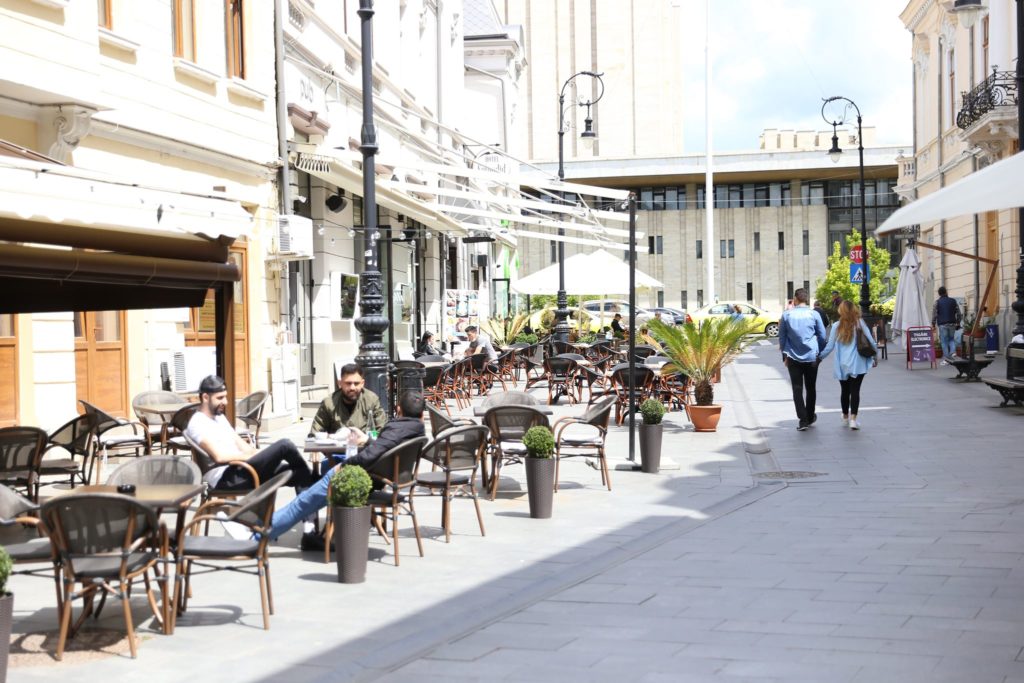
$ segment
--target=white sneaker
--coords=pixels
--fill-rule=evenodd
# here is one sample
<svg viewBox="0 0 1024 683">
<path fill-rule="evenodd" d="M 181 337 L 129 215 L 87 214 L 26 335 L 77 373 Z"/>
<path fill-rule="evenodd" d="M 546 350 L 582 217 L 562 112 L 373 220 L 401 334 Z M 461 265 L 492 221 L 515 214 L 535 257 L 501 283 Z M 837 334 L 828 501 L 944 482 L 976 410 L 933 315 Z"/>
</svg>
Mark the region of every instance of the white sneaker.
<svg viewBox="0 0 1024 683">
<path fill-rule="evenodd" d="M 849 420 L 849 425 L 850 429 L 855 430 L 860 430 L 860 424 L 856 418 L 851 416 Z"/>
<path fill-rule="evenodd" d="M 850 420 L 848 416 L 843 416 L 841 419 L 841 426 L 844 428 L 848 428 L 850 425 Z"/>
<path fill-rule="evenodd" d="M 216 515 L 217 520 L 222 520 L 221 524 L 226 534 L 230 537 L 236 540 L 250 540 L 253 536 L 252 530 L 245 526 L 236 522 L 227 520 L 227 516 L 222 512 L 218 512 Z"/>
</svg>

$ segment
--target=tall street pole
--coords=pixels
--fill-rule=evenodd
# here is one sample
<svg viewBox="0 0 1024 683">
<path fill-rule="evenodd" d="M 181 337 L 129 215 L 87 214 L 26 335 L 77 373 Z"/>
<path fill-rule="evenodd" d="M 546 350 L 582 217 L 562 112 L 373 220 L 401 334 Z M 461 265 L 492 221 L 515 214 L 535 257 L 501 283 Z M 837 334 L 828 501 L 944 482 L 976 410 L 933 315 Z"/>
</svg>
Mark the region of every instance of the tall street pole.
<svg viewBox="0 0 1024 683">
<path fill-rule="evenodd" d="M 712 131 L 711 100 L 712 65 L 711 38 L 711 19 L 710 0 L 706 0 L 706 40 L 705 63 L 705 135 L 706 139 L 705 166 L 705 233 L 704 258 L 706 271 L 705 282 L 705 298 L 703 302 L 698 302 L 698 305 L 713 304 L 715 300 L 714 259 L 710 256 L 713 250 L 714 230 L 714 216 L 713 211 L 714 205 Z"/>
<path fill-rule="evenodd" d="M 628 199 L 629 205 L 629 308 L 628 355 L 629 370 L 628 395 L 628 427 L 629 441 L 628 458 L 630 462 L 635 462 L 635 417 L 636 407 L 635 403 L 636 363 L 635 349 L 636 317 L 636 298 L 635 283 L 636 261 L 636 194 L 631 192 Z"/>
<path fill-rule="evenodd" d="M 373 0 L 361 0 L 357 12 L 361 21 L 361 60 L 363 118 L 360 149 L 363 157 L 363 187 L 365 236 L 366 246 L 364 253 L 365 266 L 360 278 L 360 316 L 354 323 L 361 336 L 360 350 L 355 360 L 363 368 L 367 388 L 377 395 L 382 406 L 389 406 L 387 370 L 389 361 L 382 338 L 390 323 L 382 313 L 384 305 L 379 259 L 377 215 L 375 192 L 375 155 L 378 149 L 374 117 L 372 65 L 373 61 L 372 36 Z"/>
<path fill-rule="evenodd" d="M 1024 153 L 1024 146 L 1020 143 L 1024 138 L 1024 102 L 1022 102 L 1022 93 L 1024 93 L 1024 0 L 1016 0 L 1017 58 L 1016 70 L 1018 143 L 1018 154 Z M 1018 335 L 1024 335 L 1024 207 L 1019 207 L 1018 214 L 1019 263 L 1016 273 L 1016 299 L 1012 305 L 1012 310 L 1018 315 L 1011 337 Z"/>
<path fill-rule="evenodd" d="M 567 89 L 578 76 L 586 76 L 596 80 L 600 88 L 596 98 L 582 102 L 573 102 L 574 106 L 586 107 L 587 111 L 584 130 L 580 137 L 591 139 L 597 137 L 591 126 L 593 122 L 590 115 L 590 109 L 603 97 L 604 89 L 602 74 L 589 71 L 581 71 L 574 74 L 564 82 L 559 95 L 559 116 L 558 177 L 560 182 L 564 181 L 564 138 L 567 125 L 565 117 L 565 97 Z M 564 256 L 564 228 L 560 226 L 558 230 L 559 239 L 558 243 L 559 285 L 556 302 L 554 338 L 564 343 L 568 342 L 570 327 L 568 321 L 569 312 L 565 285 Z"/>
</svg>

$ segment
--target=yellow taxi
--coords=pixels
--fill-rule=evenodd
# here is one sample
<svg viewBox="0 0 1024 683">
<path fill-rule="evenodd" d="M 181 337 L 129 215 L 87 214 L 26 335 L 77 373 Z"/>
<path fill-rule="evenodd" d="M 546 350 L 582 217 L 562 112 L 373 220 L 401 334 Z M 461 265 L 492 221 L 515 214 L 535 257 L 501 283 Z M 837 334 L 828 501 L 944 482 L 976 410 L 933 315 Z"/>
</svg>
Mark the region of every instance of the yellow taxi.
<svg viewBox="0 0 1024 683">
<path fill-rule="evenodd" d="M 777 337 L 779 332 L 779 321 L 781 314 L 769 312 L 745 302 L 735 301 L 725 301 L 708 305 L 694 311 L 690 314 L 694 322 L 698 324 L 707 319 L 729 317 L 736 313 L 735 307 L 739 306 L 739 314 L 747 321 L 751 321 L 752 333 L 765 335 L 769 337 Z"/>
</svg>

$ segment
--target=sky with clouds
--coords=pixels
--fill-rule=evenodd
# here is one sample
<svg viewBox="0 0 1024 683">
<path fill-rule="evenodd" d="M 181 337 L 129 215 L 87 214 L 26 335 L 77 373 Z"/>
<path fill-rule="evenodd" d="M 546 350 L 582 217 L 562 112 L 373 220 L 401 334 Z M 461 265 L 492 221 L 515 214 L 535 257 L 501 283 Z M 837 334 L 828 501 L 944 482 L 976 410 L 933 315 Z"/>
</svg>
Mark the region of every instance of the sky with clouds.
<svg viewBox="0 0 1024 683">
<path fill-rule="evenodd" d="M 840 94 L 856 102 L 862 113 L 865 126 L 876 126 L 876 143 L 910 146 L 912 130 L 911 36 L 898 17 L 906 0 L 709 0 L 711 11 L 713 149 L 720 152 L 756 149 L 762 129 L 826 130 L 828 126 L 821 116 L 822 98 Z M 686 10 L 683 38 L 685 148 L 688 154 L 705 150 L 705 0 L 680 0 Z"/>
</svg>

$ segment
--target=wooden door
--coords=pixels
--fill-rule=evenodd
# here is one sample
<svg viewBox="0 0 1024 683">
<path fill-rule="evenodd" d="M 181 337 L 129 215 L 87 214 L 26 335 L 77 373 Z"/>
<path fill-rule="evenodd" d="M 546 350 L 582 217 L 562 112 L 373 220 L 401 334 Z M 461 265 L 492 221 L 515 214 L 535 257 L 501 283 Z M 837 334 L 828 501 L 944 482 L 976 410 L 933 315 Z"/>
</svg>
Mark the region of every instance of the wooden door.
<svg viewBox="0 0 1024 683">
<path fill-rule="evenodd" d="M 234 244 L 229 253 L 229 261 L 239 268 L 242 279 L 234 285 L 234 292 L 235 386 L 236 398 L 240 398 L 249 393 L 249 362 L 247 309 L 245 294 L 247 290 L 247 271 L 244 245 Z M 203 307 L 191 309 L 190 319 L 186 325 L 185 336 L 185 346 L 213 346 L 215 342 L 215 300 L 214 289 L 207 292 Z"/>
<path fill-rule="evenodd" d="M 12 314 L 0 314 L 0 377 L 5 378 L 0 383 L 0 427 L 12 426 L 18 424 L 18 377 L 16 317 Z"/>
<path fill-rule="evenodd" d="M 76 381 L 76 397 L 96 405 L 112 415 L 126 417 L 130 407 L 127 400 L 126 371 L 125 317 L 124 311 L 101 311 L 97 312 L 75 312 L 74 317 Z"/>
<path fill-rule="evenodd" d="M 999 259 L 999 214 L 995 211 L 985 213 L 985 258 Z M 985 316 L 992 316 L 996 314 L 998 307 L 998 295 L 1000 288 L 999 275 L 997 274 L 985 303 L 986 309 Z M 992 266 L 988 264 L 981 264 L 981 281 L 983 289 L 991 270 Z"/>
</svg>

